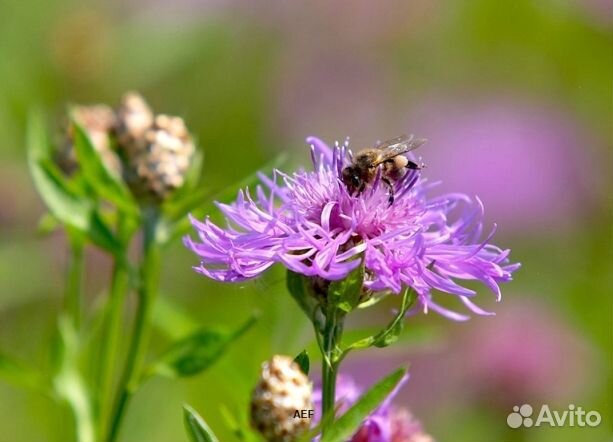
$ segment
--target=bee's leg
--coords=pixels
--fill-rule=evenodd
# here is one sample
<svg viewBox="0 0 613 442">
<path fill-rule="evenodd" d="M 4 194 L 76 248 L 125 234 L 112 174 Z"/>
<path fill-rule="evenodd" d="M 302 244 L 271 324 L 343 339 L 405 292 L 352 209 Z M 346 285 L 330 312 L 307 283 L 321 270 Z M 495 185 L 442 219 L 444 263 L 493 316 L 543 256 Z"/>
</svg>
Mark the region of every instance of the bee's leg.
<svg viewBox="0 0 613 442">
<path fill-rule="evenodd" d="M 388 207 L 392 205 L 394 201 L 394 189 L 393 185 L 390 180 L 386 177 L 382 177 L 381 180 L 388 186 L 389 192 L 388 203 Z"/>
</svg>

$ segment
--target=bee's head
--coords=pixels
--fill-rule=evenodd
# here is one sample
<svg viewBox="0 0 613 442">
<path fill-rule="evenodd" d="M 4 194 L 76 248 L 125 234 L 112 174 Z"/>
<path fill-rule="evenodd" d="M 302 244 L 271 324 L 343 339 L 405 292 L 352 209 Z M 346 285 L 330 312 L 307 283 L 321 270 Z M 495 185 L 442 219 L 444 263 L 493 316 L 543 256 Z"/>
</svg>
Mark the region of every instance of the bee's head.
<svg viewBox="0 0 613 442">
<path fill-rule="evenodd" d="M 348 166 L 343 169 L 342 174 L 342 179 L 343 183 L 347 186 L 348 190 L 351 192 L 358 190 L 361 186 L 362 182 L 360 175 L 356 169 L 352 166 Z"/>
</svg>

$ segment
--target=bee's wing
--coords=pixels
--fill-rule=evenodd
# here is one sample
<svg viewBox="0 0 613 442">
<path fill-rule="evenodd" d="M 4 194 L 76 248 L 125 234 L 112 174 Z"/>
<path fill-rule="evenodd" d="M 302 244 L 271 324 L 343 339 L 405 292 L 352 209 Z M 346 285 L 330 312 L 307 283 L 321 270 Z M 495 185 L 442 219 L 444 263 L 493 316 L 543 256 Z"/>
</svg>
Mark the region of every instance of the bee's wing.
<svg viewBox="0 0 613 442">
<path fill-rule="evenodd" d="M 376 146 L 377 149 L 381 150 L 381 154 L 376 164 L 380 164 L 399 155 L 404 154 L 416 149 L 425 143 L 428 140 L 421 138 L 417 138 L 413 135 L 407 136 L 406 134 L 399 137 L 385 141 Z"/>
</svg>

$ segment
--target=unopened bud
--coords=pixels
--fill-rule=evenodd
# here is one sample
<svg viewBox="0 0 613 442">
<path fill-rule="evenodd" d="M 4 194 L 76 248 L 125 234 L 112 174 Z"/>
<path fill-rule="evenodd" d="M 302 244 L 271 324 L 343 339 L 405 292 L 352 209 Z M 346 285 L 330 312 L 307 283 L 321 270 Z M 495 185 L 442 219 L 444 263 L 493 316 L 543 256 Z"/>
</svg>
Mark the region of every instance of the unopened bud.
<svg viewBox="0 0 613 442">
<path fill-rule="evenodd" d="M 117 155 L 111 146 L 109 136 L 116 123 L 115 115 L 112 109 L 105 105 L 98 104 L 89 106 L 75 106 L 72 111 L 72 117 L 85 131 L 88 135 L 95 149 L 101 157 L 104 164 L 111 171 L 119 175 L 121 170 L 121 164 Z M 65 139 L 62 147 L 58 155 L 57 160 L 60 167 L 63 171 L 69 174 L 75 171 L 78 166 L 74 144 L 74 128 L 70 125 L 66 128 Z"/>
<path fill-rule="evenodd" d="M 307 412 L 312 409 L 312 386 L 308 378 L 291 358 L 286 356 L 276 355 L 269 361 L 263 364 L 260 380 L 252 394 L 250 418 L 252 427 L 261 433 L 265 440 L 271 442 L 287 442 L 294 441 L 309 428 L 311 421 L 311 413 Z"/>
<path fill-rule="evenodd" d="M 145 198 L 150 197 L 158 201 L 164 200 L 175 190 L 181 187 L 184 183 L 186 174 L 195 151 L 195 148 L 190 135 L 182 119 L 178 117 L 172 117 L 164 115 L 157 115 L 153 121 L 153 125 L 142 133 L 140 138 L 133 138 L 130 147 L 125 149 L 129 170 L 127 180 L 136 195 Z"/>
<path fill-rule="evenodd" d="M 118 143 L 129 155 L 134 151 L 138 151 L 144 148 L 144 133 L 152 127 L 154 118 L 152 110 L 142 96 L 135 92 L 128 92 L 122 98 L 120 106 L 117 111 L 117 117 L 116 134 Z"/>
</svg>

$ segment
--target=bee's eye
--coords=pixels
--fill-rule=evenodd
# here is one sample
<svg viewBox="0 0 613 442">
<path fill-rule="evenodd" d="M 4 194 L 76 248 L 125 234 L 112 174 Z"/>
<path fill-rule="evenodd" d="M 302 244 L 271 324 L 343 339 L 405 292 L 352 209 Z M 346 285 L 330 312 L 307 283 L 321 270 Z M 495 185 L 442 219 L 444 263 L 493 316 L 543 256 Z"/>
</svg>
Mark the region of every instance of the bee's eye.
<svg viewBox="0 0 613 442">
<path fill-rule="evenodd" d="M 355 175 L 354 174 L 351 178 L 352 185 L 357 188 L 358 186 L 359 188 L 360 182 L 359 177 Z"/>
</svg>

